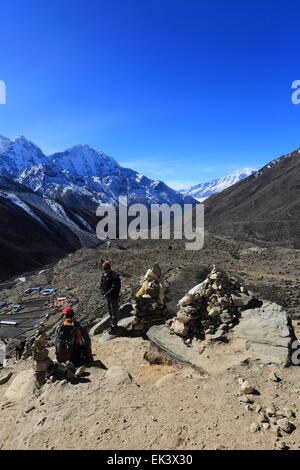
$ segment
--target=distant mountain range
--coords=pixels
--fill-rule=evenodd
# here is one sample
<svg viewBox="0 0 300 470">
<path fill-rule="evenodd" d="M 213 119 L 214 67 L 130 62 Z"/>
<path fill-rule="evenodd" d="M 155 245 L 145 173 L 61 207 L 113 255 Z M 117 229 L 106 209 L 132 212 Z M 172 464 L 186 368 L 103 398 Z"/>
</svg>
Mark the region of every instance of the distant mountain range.
<svg viewBox="0 0 300 470">
<path fill-rule="evenodd" d="M 94 232 L 99 219 L 96 215 L 96 209 L 100 203 L 110 203 L 117 206 L 119 195 L 126 195 L 129 203 L 142 203 L 148 206 L 154 203 L 180 204 L 189 203 L 196 205 L 197 201 L 189 196 L 185 196 L 174 190 L 161 181 L 154 181 L 130 169 L 121 167 L 115 160 L 104 153 L 93 149 L 87 145 L 77 145 L 65 151 L 46 156 L 39 147 L 22 135 L 13 140 L 0 136 L 0 211 L 2 224 L 0 226 L 0 265 L 6 268 L 0 270 L 0 279 L 16 272 L 21 272 L 43 265 L 83 246 L 93 246 L 100 243 Z"/>
<path fill-rule="evenodd" d="M 199 201 L 202 202 L 211 195 L 216 194 L 233 185 L 239 181 L 243 179 L 256 172 L 257 170 L 250 168 L 244 168 L 246 169 L 238 170 L 235 172 L 223 177 L 219 179 L 215 179 L 209 182 L 200 183 L 189 188 L 180 190 L 180 193 L 184 196 L 190 196 Z"/>
<path fill-rule="evenodd" d="M 117 206 L 119 195 L 127 195 L 128 203 L 159 204 L 190 203 L 194 205 L 205 199 L 205 225 L 216 234 L 255 241 L 259 240 L 270 241 L 299 247 L 300 211 L 299 191 L 300 171 L 299 150 L 273 161 L 258 171 L 248 168 L 208 183 L 202 183 L 186 190 L 176 191 L 160 181 L 154 181 L 130 169 L 121 167 L 113 158 L 86 145 L 79 145 L 47 157 L 34 143 L 22 136 L 12 140 L 0 136 L 0 280 L 19 273 L 40 267 L 84 246 L 94 246 L 100 243 L 94 232 L 97 224 L 96 209 L 100 203 L 110 203 Z"/>
</svg>

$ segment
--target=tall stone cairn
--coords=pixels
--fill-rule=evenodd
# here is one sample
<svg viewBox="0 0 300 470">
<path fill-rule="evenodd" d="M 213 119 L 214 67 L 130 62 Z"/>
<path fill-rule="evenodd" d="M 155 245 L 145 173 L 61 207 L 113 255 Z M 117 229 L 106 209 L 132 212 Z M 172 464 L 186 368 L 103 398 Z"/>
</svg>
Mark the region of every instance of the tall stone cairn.
<svg viewBox="0 0 300 470">
<path fill-rule="evenodd" d="M 49 357 L 49 352 L 46 348 L 46 330 L 45 326 L 43 322 L 41 322 L 32 347 L 33 357 L 33 366 L 35 373 L 36 386 L 39 388 L 44 384 L 48 375 L 50 375 L 53 370 L 54 365 L 53 361 Z"/>
<path fill-rule="evenodd" d="M 164 302 L 164 297 L 165 287 L 163 282 L 161 269 L 159 265 L 155 264 L 152 268 L 148 270 L 144 278 L 142 286 L 135 296 L 134 309 L 135 315 L 132 322 L 131 327 L 133 331 L 147 331 L 152 326 L 162 324 L 171 316 Z"/>
<path fill-rule="evenodd" d="M 207 335 L 214 335 L 216 339 L 220 340 L 225 339 L 226 331 L 231 328 L 237 323 L 242 310 L 248 308 L 253 298 L 246 289 L 236 280 L 230 277 L 224 272 L 217 269 L 215 265 L 205 281 L 191 289 L 178 303 L 178 309 L 177 316 L 165 322 L 171 333 L 176 334 L 187 340 L 198 339 L 202 340 L 206 339 Z"/>
</svg>

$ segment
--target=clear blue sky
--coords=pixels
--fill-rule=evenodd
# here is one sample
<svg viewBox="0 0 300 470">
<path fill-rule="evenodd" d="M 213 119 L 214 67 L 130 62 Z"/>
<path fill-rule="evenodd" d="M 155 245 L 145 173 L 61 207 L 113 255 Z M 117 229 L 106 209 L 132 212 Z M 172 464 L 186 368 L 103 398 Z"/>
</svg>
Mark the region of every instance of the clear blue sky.
<svg viewBox="0 0 300 470">
<path fill-rule="evenodd" d="M 300 105 L 296 106 L 291 103 L 291 83 L 300 78 L 299 45 L 299 22 L 300 6 L 297 2 L 253 0 L 238 1 L 162 0 L 44 0 L 2 0 L 0 7 L 0 78 L 7 84 L 7 105 L 0 105 L 0 134 L 13 138 L 21 133 L 35 142 L 47 153 L 65 149 L 79 143 L 86 143 L 111 155 L 120 163 L 178 187 L 222 176 L 236 169 L 247 166 L 260 167 L 270 160 L 300 146 Z"/>
</svg>

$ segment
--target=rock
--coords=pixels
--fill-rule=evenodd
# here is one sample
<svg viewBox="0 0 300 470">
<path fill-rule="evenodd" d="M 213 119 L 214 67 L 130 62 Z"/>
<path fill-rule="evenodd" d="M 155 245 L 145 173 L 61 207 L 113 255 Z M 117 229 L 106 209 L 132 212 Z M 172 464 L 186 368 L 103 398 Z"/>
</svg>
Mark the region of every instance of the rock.
<svg viewBox="0 0 300 470">
<path fill-rule="evenodd" d="M 133 305 L 130 303 L 126 303 L 122 305 L 121 305 L 119 309 L 119 318 L 121 319 L 129 317 L 133 315 Z"/>
<path fill-rule="evenodd" d="M 274 416 L 276 412 L 276 410 L 274 406 L 275 405 L 271 405 L 266 408 L 266 412 L 268 415 L 269 416 Z"/>
<path fill-rule="evenodd" d="M 34 361 L 33 363 L 33 367 L 36 372 L 46 372 L 47 370 L 48 369 L 53 366 L 53 361 L 49 358 L 45 359 L 47 360 L 41 361 Z"/>
<path fill-rule="evenodd" d="M 284 407 L 283 409 L 283 413 L 285 413 L 282 415 L 288 418 L 292 418 L 294 415 L 293 411 L 289 408 L 288 407 Z"/>
<path fill-rule="evenodd" d="M 218 330 L 216 333 L 211 336 L 209 340 L 212 342 L 216 341 L 220 341 L 227 342 L 227 338 L 225 332 L 222 330 Z"/>
<path fill-rule="evenodd" d="M 236 307 L 245 307 L 249 304 L 252 299 L 252 297 L 248 295 L 235 291 L 237 292 L 232 293 L 231 296 L 233 304 Z"/>
<path fill-rule="evenodd" d="M 281 306 L 271 302 L 264 301 L 262 307 L 249 309 L 242 312 L 239 324 L 235 328 L 235 332 L 238 337 L 247 341 L 254 357 L 259 359 L 268 364 L 272 363 L 286 366 L 290 363 L 291 349 L 291 345 L 294 334 L 290 319 Z"/>
<path fill-rule="evenodd" d="M 12 372 L 7 372 L 9 373 L 3 374 L 0 376 L 0 385 L 2 385 L 8 382 L 12 375 L 13 375 Z"/>
<path fill-rule="evenodd" d="M 277 424 L 281 430 L 282 430 L 286 433 L 291 433 L 293 428 L 292 424 L 291 424 L 287 418 L 282 418 L 277 421 Z"/>
<path fill-rule="evenodd" d="M 121 385 L 128 384 L 132 383 L 132 379 L 133 380 L 131 376 L 123 367 L 119 366 L 115 366 L 107 370 L 106 375 L 106 379 L 112 384 L 116 384 Z"/>
<path fill-rule="evenodd" d="M 27 398 L 32 395 L 34 388 L 35 384 L 35 380 L 34 371 L 30 369 L 18 373 L 9 386 L 4 395 L 4 398 L 12 402 L 19 402 Z"/>
<path fill-rule="evenodd" d="M 250 431 L 251 433 L 255 433 L 259 431 L 260 429 L 260 428 L 256 423 L 252 423 L 250 427 Z"/>
<path fill-rule="evenodd" d="M 215 306 L 209 309 L 208 310 L 208 314 L 209 316 L 214 318 L 215 317 L 219 316 L 221 312 L 222 311 L 220 306 Z"/>
<path fill-rule="evenodd" d="M 266 423 L 270 420 L 268 420 L 268 416 L 265 413 L 261 412 L 259 414 L 258 421 L 261 423 Z"/>
<path fill-rule="evenodd" d="M 271 428 L 271 432 L 277 436 L 279 436 L 280 432 L 279 431 L 279 426 L 277 425 L 271 425 L 270 430 Z"/>
<path fill-rule="evenodd" d="M 93 336 L 98 335 L 102 333 L 109 328 L 110 324 L 110 317 L 111 316 L 107 315 L 103 317 L 102 320 L 97 323 L 91 328 L 89 332 L 90 336 Z"/>
<path fill-rule="evenodd" d="M 273 370 L 269 375 L 269 379 L 275 382 L 277 382 L 281 381 L 281 380 Z"/>
<path fill-rule="evenodd" d="M 275 448 L 279 450 L 285 450 L 287 447 L 285 442 L 283 441 L 279 441 L 279 440 L 275 442 Z"/>
<path fill-rule="evenodd" d="M 270 429 L 270 424 L 266 422 L 263 422 L 262 424 L 262 428 L 266 430 Z"/>
<path fill-rule="evenodd" d="M 241 388 L 241 391 L 245 394 L 252 394 L 254 391 L 254 387 L 250 385 L 250 384 L 246 379 L 242 384 L 240 390 Z"/>
<path fill-rule="evenodd" d="M 252 401 L 248 396 L 242 395 L 244 396 L 239 397 L 240 402 L 245 403 L 252 403 Z"/>
<path fill-rule="evenodd" d="M 257 404 L 255 408 L 255 412 L 259 413 L 260 412 L 262 408 L 260 404 Z"/>
<path fill-rule="evenodd" d="M 184 323 L 177 320 L 175 320 L 172 324 L 171 328 L 174 332 L 176 334 L 180 336 L 187 336 L 189 329 L 188 325 Z"/>
<path fill-rule="evenodd" d="M 180 311 L 177 313 L 176 322 L 177 320 L 184 323 L 188 323 L 192 320 L 194 319 L 190 316 L 185 314 L 184 312 Z"/>
</svg>

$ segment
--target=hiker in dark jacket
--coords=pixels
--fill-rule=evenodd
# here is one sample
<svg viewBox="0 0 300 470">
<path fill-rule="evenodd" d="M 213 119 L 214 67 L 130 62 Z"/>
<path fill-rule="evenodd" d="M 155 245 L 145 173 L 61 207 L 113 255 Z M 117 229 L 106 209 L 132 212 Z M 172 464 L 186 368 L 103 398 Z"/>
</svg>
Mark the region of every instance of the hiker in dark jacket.
<svg viewBox="0 0 300 470">
<path fill-rule="evenodd" d="M 16 360 L 20 360 L 22 357 L 25 347 L 26 340 L 25 342 L 24 340 L 22 341 L 17 345 L 15 349 L 16 355 Z"/>
<path fill-rule="evenodd" d="M 64 322 L 57 327 L 55 335 L 55 343 L 56 355 L 58 362 L 66 362 L 66 360 L 76 363 L 80 361 L 80 359 L 85 359 L 93 361 L 91 344 L 91 340 L 87 330 L 84 324 L 75 320 L 74 318 L 75 314 L 74 310 L 70 307 L 66 307 L 63 311 L 62 315 L 64 318 Z"/>
<path fill-rule="evenodd" d="M 106 298 L 107 302 L 110 319 L 111 333 L 117 325 L 119 320 L 119 296 L 121 287 L 121 283 L 119 275 L 114 271 L 112 270 L 109 262 L 105 261 L 102 266 L 104 271 L 101 279 L 100 288 L 101 294 Z"/>
</svg>

